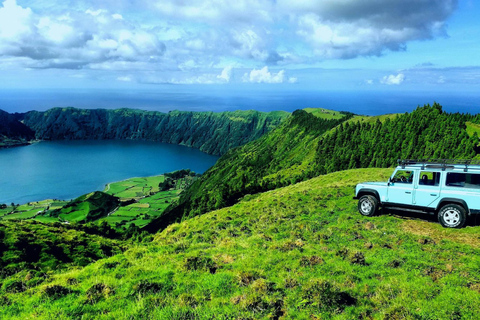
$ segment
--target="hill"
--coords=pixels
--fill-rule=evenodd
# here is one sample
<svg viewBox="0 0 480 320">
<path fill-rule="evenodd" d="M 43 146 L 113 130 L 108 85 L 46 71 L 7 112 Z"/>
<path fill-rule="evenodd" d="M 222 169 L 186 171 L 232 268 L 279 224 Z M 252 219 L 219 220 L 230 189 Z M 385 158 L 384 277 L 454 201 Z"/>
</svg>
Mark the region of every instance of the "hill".
<svg viewBox="0 0 480 320">
<path fill-rule="evenodd" d="M 96 220 L 107 215 L 120 207 L 120 202 L 118 198 L 103 192 L 97 191 L 81 196 L 69 202 L 61 208 L 46 213 L 45 216 L 58 217 L 60 221 L 75 222 L 87 222 Z"/>
<path fill-rule="evenodd" d="M 280 111 L 266 113 L 255 111 L 211 112 L 193 112 L 173 111 L 165 113 L 132 109 L 119 109 L 115 110 L 95 109 L 54 108 L 44 112 L 31 111 L 24 115 L 24 123 L 34 131 L 37 139 L 43 140 L 108 139 L 118 139 L 149 140 L 182 145 L 197 148 L 209 154 L 220 155 L 232 148 L 257 139 L 277 126 L 290 114 Z"/>
<path fill-rule="evenodd" d="M 6 112 L 0 109 L 0 148 L 27 144 L 30 141 L 34 139 L 34 132 L 20 121 L 18 121 L 17 117 Z"/>
<path fill-rule="evenodd" d="M 477 269 L 480 264 L 480 244 L 476 226 L 458 230 L 444 229 L 437 223 L 389 214 L 371 218 L 359 215 L 352 197 L 352 186 L 361 181 L 386 181 L 392 169 L 359 169 L 333 173 L 272 191 L 245 197 L 234 206 L 211 212 L 170 226 L 156 236 L 152 243 L 135 245 L 125 252 L 80 268 L 56 272 L 41 283 L 30 286 L 23 292 L 16 291 L 11 283 L 25 280 L 26 274 L 21 272 L 4 280 L 0 292 L 0 318 L 11 319 L 35 318 L 40 319 L 100 318 L 111 319 L 299 319 L 473 319 L 480 313 L 480 277 Z"/>
<path fill-rule="evenodd" d="M 465 122 L 470 121 L 476 122 L 478 118 L 471 115 L 444 113 L 440 104 L 422 106 L 410 113 L 369 118 L 361 117 L 353 120 L 351 114 L 339 119 L 318 119 L 318 112 L 314 114 L 298 110 L 276 129 L 259 139 L 228 152 L 181 196 L 178 206 L 170 208 L 166 213 L 149 226 L 149 230 L 158 230 L 175 221 L 231 205 L 243 196 L 292 184 L 320 175 L 346 169 L 370 167 L 387 167 L 395 165 L 398 158 L 409 158 L 414 159 L 429 158 L 466 159 L 475 157 L 479 150 L 479 140 L 477 134 L 468 135 Z"/>
</svg>

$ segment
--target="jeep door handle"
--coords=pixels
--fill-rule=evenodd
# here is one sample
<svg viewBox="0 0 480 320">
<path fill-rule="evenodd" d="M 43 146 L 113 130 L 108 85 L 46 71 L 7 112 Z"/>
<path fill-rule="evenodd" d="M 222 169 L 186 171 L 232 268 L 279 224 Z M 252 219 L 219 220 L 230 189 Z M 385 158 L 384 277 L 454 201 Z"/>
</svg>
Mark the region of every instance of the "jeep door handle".
<svg viewBox="0 0 480 320">
<path fill-rule="evenodd" d="M 437 196 L 437 194 L 429 194 L 432 196 Z"/>
<path fill-rule="evenodd" d="M 413 192 L 409 191 L 405 191 L 406 194 L 411 194 Z"/>
</svg>

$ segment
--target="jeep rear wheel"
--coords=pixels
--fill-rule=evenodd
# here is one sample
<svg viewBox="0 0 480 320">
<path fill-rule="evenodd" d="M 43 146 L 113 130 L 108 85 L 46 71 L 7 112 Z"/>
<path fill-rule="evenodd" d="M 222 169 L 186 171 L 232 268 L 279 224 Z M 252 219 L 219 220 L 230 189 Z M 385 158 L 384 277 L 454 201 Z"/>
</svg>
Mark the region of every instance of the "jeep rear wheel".
<svg viewBox="0 0 480 320">
<path fill-rule="evenodd" d="M 444 206 L 439 210 L 438 214 L 438 218 L 439 222 L 443 227 L 450 228 L 460 228 L 464 226 L 466 222 L 466 213 L 465 209 L 461 206 L 456 204 L 449 204 Z"/>
<path fill-rule="evenodd" d="M 373 216 L 377 213 L 378 207 L 378 201 L 374 196 L 370 195 L 365 195 L 361 197 L 360 198 L 358 202 L 358 209 L 361 214 L 365 216 Z"/>
</svg>

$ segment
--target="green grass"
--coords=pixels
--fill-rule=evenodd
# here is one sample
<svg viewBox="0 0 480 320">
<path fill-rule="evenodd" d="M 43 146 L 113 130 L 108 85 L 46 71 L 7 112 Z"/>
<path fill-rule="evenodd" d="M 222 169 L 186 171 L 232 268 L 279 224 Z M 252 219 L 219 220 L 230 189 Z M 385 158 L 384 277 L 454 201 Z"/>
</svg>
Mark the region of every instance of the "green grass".
<svg viewBox="0 0 480 320">
<path fill-rule="evenodd" d="M 48 209 L 54 210 L 60 208 L 66 204 L 67 204 L 67 201 L 49 200 L 45 200 L 37 202 L 32 202 L 13 207 L 8 205 L 5 209 L 0 209 L 0 220 L 25 220 L 34 218 L 37 220 L 45 221 L 39 213 L 44 211 Z M 58 218 L 53 220 L 58 221 Z"/>
<path fill-rule="evenodd" d="M 464 124 L 466 125 L 466 130 L 469 136 L 473 136 L 475 132 L 480 138 L 480 125 L 468 121 Z"/>
<path fill-rule="evenodd" d="M 135 245 L 125 252 L 84 267 L 52 274 L 42 283 L 28 287 L 25 292 L 16 292 L 15 281 L 26 281 L 22 273 L 4 280 L 0 292 L 0 318 L 11 319 L 71 319 L 75 318 L 94 319 L 268 319 L 276 318 L 297 319 L 475 319 L 480 311 L 480 244 L 478 226 L 469 226 L 461 230 L 444 229 L 438 223 L 389 213 L 375 217 L 363 217 L 356 210 L 356 201 L 352 200 L 354 184 L 365 181 L 386 181 L 393 169 L 359 169 L 333 173 L 293 185 L 256 195 L 246 196 L 236 205 L 202 215 L 169 227 L 157 235 L 152 243 Z"/>
<path fill-rule="evenodd" d="M 147 196 L 151 193 L 156 193 L 159 191 L 158 184 L 164 181 L 164 175 L 156 176 L 141 178 L 133 178 L 122 181 L 111 183 L 108 184 L 103 192 L 119 197 L 123 200 L 127 200 L 140 197 Z"/>
<path fill-rule="evenodd" d="M 345 115 L 337 111 L 325 109 L 323 108 L 304 108 L 303 110 L 314 115 L 315 116 L 324 119 L 340 119 L 344 117 L 345 117 Z"/>
</svg>

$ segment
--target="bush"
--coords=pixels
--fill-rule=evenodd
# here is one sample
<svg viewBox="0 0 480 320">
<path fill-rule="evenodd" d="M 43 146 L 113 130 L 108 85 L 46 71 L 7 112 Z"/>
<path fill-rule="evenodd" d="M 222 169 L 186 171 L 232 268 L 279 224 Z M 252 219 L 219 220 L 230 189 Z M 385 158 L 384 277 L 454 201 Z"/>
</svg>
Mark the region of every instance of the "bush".
<svg viewBox="0 0 480 320">
<path fill-rule="evenodd" d="M 203 270 L 208 271 L 213 274 L 214 273 L 215 273 L 218 267 L 210 257 L 192 256 L 194 257 L 189 257 L 185 258 L 184 263 L 184 268 L 189 271 L 194 270 Z"/>
<path fill-rule="evenodd" d="M 337 287 L 333 285 L 329 282 L 325 280 L 315 279 L 311 281 L 302 289 L 304 298 L 307 303 L 317 307 L 322 311 L 331 312 L 339 311 L 343 310 L 346 306 L 355 305 L 356 303 L 356 299 L 347 293 L 340 291 Z"/>
<path fill-rule="evenodd" d="M 43 294 L 51 298 L 56 299 L 60 298 L 72 293 L 74 291 L 68 288 L 67 288 L 60 285 L 50 285 L 52 286 L 48 286 L 43 289 Z"/>
</svg>

